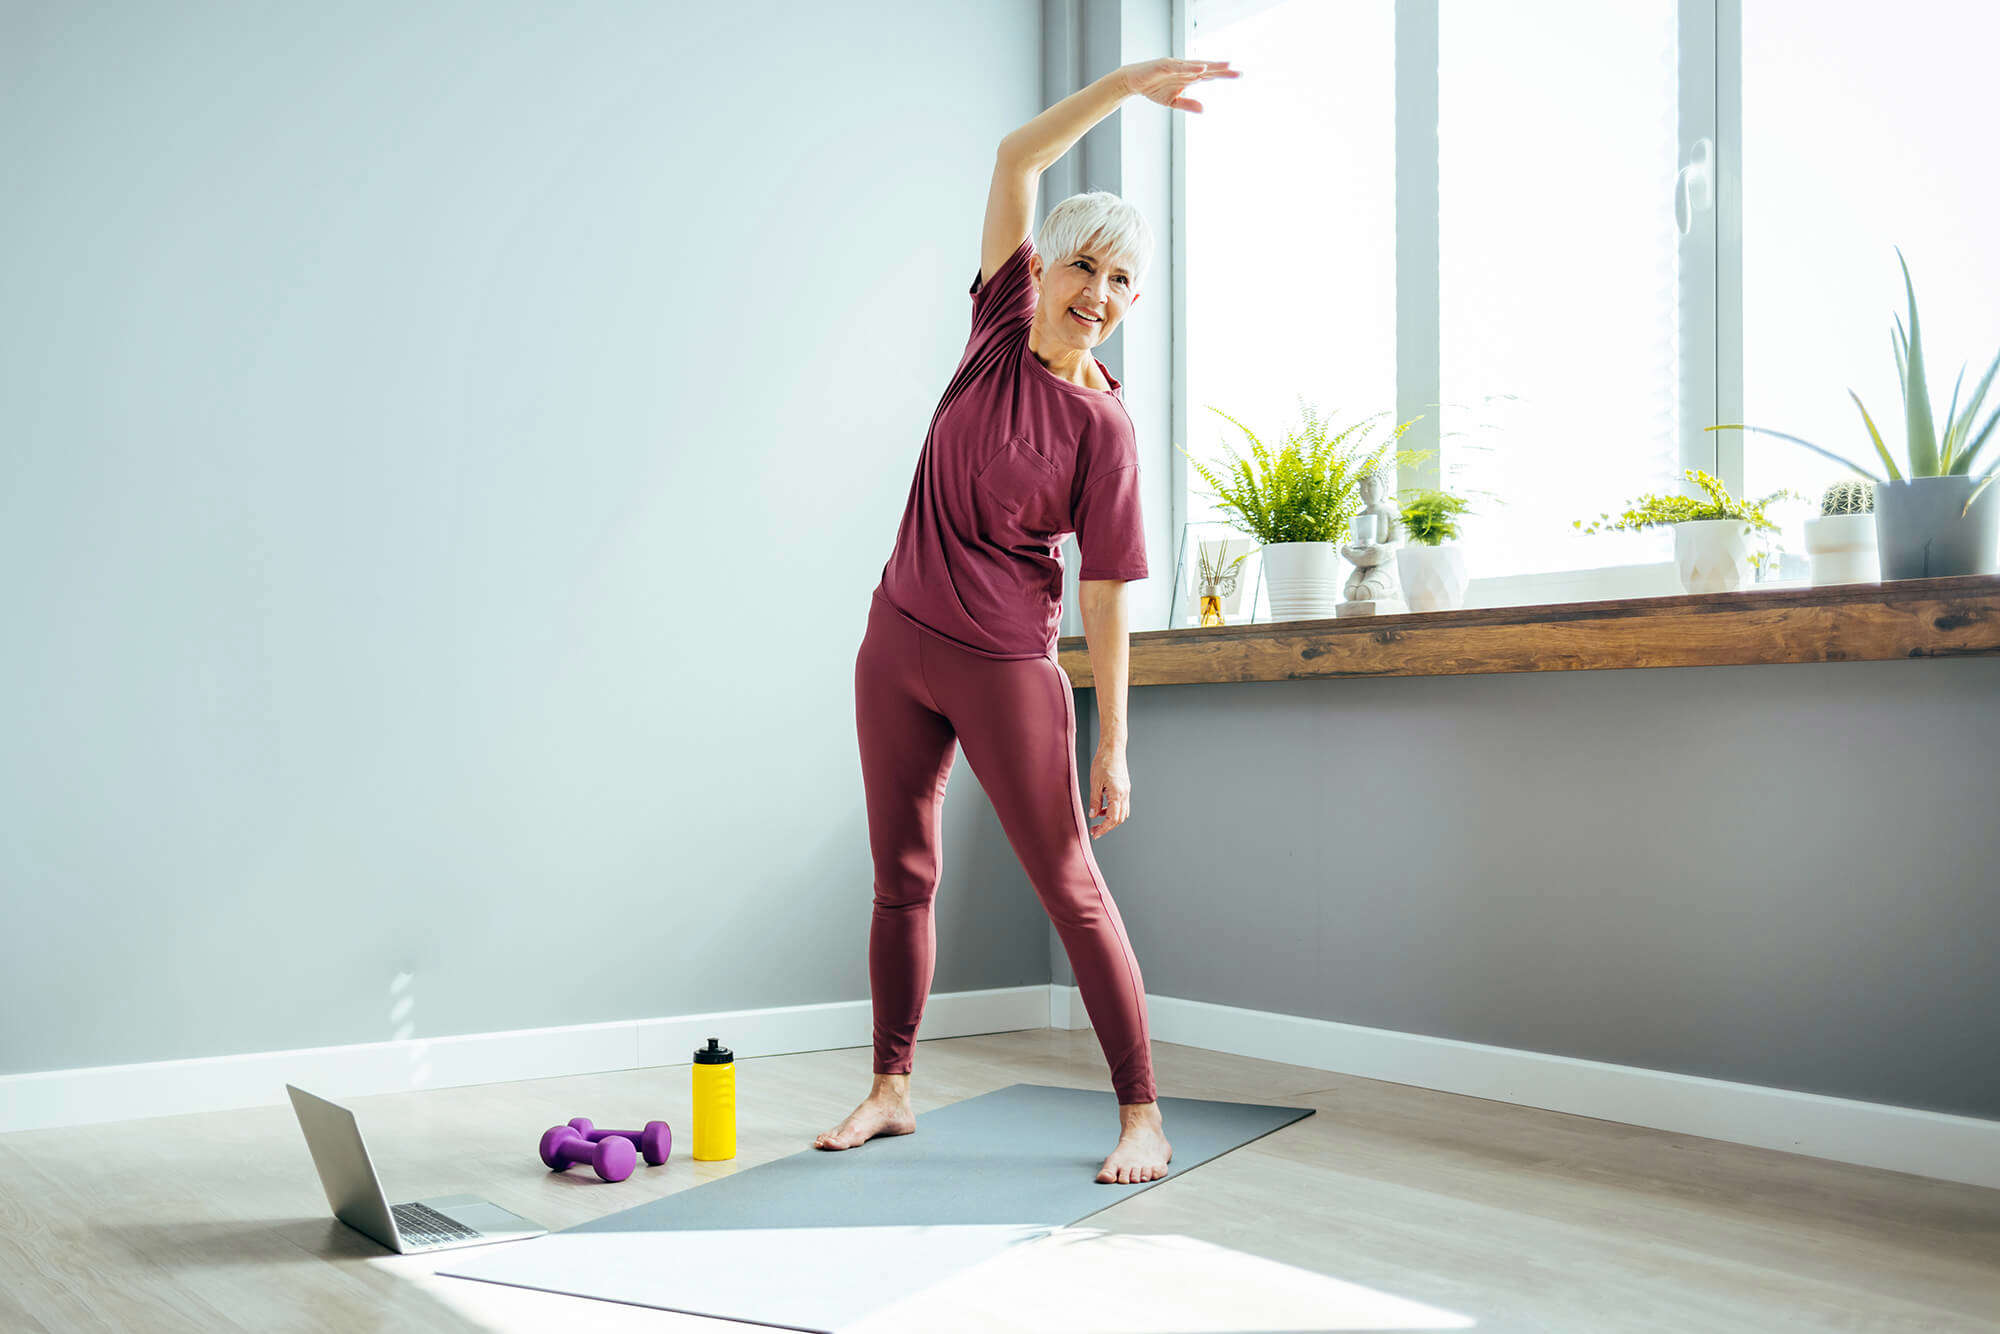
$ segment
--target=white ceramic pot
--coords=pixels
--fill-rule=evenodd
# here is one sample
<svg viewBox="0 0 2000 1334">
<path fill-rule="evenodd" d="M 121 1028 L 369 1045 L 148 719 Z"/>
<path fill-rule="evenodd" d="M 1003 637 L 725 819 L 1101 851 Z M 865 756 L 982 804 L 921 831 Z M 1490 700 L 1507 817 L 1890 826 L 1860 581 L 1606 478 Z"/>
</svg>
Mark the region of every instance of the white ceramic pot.
<svg viewBox="0 0 2000 1334">
<path fill-rule="evenodd" d="M 1754 579 L 1751 542 L 1752 526 L 1749 521 L 1738 519 L 1710 519 L 1680 522 L 1674 525 L 1676 563 L 1683 590 L 1692 594 L 1730 591 L 1751 584 Z"/>
<path fill-rule="evenodd" d="M 1338 603 L 1343 600 L 1343 589 L 1349 566 L 1339 558 L 1337 542 L 1286 542 L 1261 546 L 1263 571 L 1273 620 L 1317 619 L 1335 617 Z"/>
<path fill-rule="evenodd" d="M 1413 542 L 1397 548 L 1397 564 L 1405 600 L 1411 612 L 1456 609 L 1461 608 L 1468 583 L 1467 569 L 1462 550 L 1456 543 L 1445 543 L 1434 546 Z"/>
<path fill-rule="evenodd" d="M 1804 523 L 1804 539 L 1811 565 L 1811 582 L 1814 586 L 1880 581 L 1875 514 L 1868 512 L 1808 517 Z"/>
</svg>

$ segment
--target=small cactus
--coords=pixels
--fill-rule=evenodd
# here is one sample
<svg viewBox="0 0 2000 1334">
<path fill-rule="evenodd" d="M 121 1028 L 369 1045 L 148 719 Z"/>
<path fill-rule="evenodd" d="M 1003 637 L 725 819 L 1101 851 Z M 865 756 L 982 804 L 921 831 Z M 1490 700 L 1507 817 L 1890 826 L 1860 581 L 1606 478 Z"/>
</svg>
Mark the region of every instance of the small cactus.
<svg viewBox="0 0 2000 1334">
<path fill-rule="evenodd" d="M 1823 494 L 1821 516 L 1870 513 L 1873 509 L 1874 487 L 1871 481 L 1864 479 L 1850 479 L 1831 484 Z"/>
</svg>

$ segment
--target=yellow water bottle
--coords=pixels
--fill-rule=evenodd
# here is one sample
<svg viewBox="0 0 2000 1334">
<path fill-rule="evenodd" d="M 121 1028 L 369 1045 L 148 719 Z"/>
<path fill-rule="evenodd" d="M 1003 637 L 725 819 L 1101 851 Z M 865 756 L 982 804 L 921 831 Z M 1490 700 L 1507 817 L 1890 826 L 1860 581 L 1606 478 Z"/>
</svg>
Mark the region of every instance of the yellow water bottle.
<svg viewBox="0 0 2000 1334">
<path fill-rule="evenodd" d="M 711 1036 L 707 1048 L 694 1050 L 691 1069 L 693 1089 L 693 1158 L 697 1160 L 726 1160 L 736 1155 L 735 1087 L 733 1053 Z"/>
</svg>

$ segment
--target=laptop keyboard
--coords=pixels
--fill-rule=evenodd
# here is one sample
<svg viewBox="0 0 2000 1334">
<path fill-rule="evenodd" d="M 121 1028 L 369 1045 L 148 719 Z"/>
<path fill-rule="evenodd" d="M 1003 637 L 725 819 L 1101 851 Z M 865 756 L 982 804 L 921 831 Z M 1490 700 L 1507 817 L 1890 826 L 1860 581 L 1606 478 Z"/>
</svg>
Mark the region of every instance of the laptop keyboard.
<svg viewBox="0 0 2000 1334">
<path fill-rule="evenodd" d="M 484 1235 L 477 1230 L 467 1227 L 419 1203 L 412 1202 L 394 1205 L 392 1211 L 399 1233 L 406 1244 L 422 1245 L 448 1241 L 473 1239 Z"/>
</svg>

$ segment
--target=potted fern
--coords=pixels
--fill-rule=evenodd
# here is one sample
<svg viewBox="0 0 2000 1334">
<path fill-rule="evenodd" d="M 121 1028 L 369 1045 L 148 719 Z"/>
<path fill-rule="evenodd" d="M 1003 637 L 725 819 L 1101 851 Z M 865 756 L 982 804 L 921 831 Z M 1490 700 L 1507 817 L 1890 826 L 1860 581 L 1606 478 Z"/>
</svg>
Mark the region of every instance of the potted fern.
<svg viewBox="0 0 2000 1334">
<path fill-rule="evenodd" d="M 1913 284 L 1898 246 L 1910 311 L 1907 335 L 1898 315 L 1891 336 L 1905 408 L 1908 478 L 1903 475 L 1859 397 L 1850 389 L 1871 441 L 1889 476 L 1885 479 L 1827 449 L 1787 433 L 1741 424 L 1719 424 L 1704 429 L 1754 431 L 1792 441 L 1838 462 L 1873 482 L 1873 506 L 1881 578 L 1891 579 L 1994 572 L 2000 527 L 2000 492 L 1979 501 L 2000 472 L 1992 461 L 1977 475 L 1971 465 L 2000 422 L 2000 407 L 1975 431 L 1979 411 L 2000 363 L 1997 355 L 1961 413 L 1958 404 L 1965 371 L 1962 367 L 1946 417 L 1942 443 L 1938 438 L 1926 376 Z"/>
<path fill-rule="evenodd" d="M 1706 493 L 1706 498 L 1644 493 L 1614 522 L 1606 512 L 1586 527 L 1580 519 L 1572 523 L 1589 535 L 1602 530 L 1632 530 L 1663 524 L 1673 524 L 1677 566 L 1682 587 L 1688 593 L 1728 592 L 1752 581 L 1752 567 L 1761 567 L 1762 555 L 1751 550 L 1750 538 L 1757 529 L 1776 531 L 1780 526 L 1765 515 L 1763 507 L 1794 492 L 1782 489 L 1754 502 L 1741 502 L 1730 496 L 1719 480 L 1701 469 L 1683 469 L 1685 477 Z"/>
<path fill-rule="evenodd" d="M 1378 413 L 1334 434 L 1301 395 L 1303 430 L 1289 431 L 1274 452 L 1240 421 L 1212 405 L 1209 409 L 1242 431 L 1250 442 L 1251 460 L 1245 460 L 1231 448 L 1227 478 L 1218 474 L 1177 444 L 1229 517 L 1227 521 L 1261 543 L 1264 574 L 1273 620 L 1333 617 L 1343 594 L 1343 575 L 1337 551 L 1361 505 L 1358 480 L 1378 468 L 1414 418 L 1395 427 L 1390 438 L 1364 457 L 1364 443 Z M 1433 451 L 1395 451 L 1396 467 L 1420 461 Z"/>
<path fill-rule="evenodd" d="M 1398 568 L 1405 599 L 1412 612 L 1461 608 L 1469 578 L 1463 552 L 1454 540 L 1460 535 L 1454 517 L 1469 510 L 1469 501 L 1443 489 L 1415 489 L 1401 507 L 1401 519 L 1411 541 L 1397 550 Z"/>
<path fill-rule="evenodd" d="M 1811 583 L 1815 586 L 1844 583 L 1875 582 L 1880 579 L 1872 483 L 1861 478 L 1832 483 L 1822 496 L 1820 517 L 1805 519 L 1804 537 L 1811 566 Z"/>
</svg>

